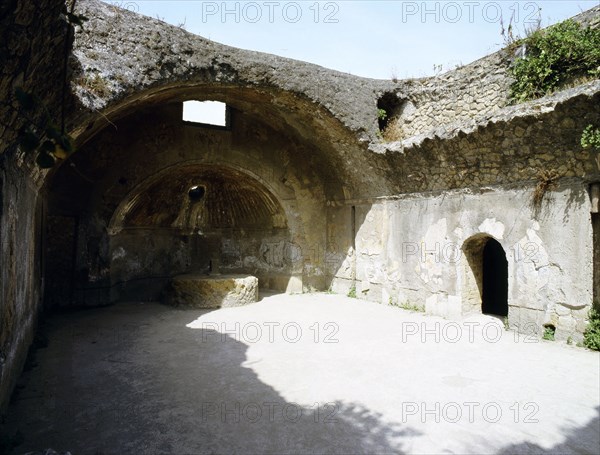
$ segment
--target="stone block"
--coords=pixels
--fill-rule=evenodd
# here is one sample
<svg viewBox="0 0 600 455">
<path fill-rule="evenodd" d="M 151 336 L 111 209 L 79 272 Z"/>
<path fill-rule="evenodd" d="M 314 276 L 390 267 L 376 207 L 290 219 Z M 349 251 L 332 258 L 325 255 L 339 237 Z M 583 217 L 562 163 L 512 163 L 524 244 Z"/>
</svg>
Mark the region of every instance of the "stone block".
<svg viewBox="0 0 600 455">
<path fill-rule="evenodd" d="M 187 274 L 173 277 L 168 288 L 165 301 L 168 305 L 210 309 L 242 306 L 256 302 L 258 298 L 258 280 L 255 276 L 243 275 L 217 275 Z"/>
<path fill-rule="evenodd" d="M 571 310 L 563 305 L 557 304 L 554 308 L 555 311 L 558 316 L 562 318 L 562 317 L 571 315 Z"/>
<path fill-rule="evenodd" d="M 555 338 L 558 340 L 565 340 L 569 338 L 576 330 L 577 325 L 577 321 L 573 317 L 569 316 L 562 316 L 558 318 L 558 323 L 556 327 Z"/>
<path fill-rule="evenodd" d="M 295 276 L 291 276 L 293 277 L 290 277 L 286 287 L 285 292 L 290 294 L 297 293 L 302 293 L 303 291 L 303 284 L 302 277 Z"/>
<path fill-rule="evenodd" d="M 541 326 L 542 327 L 544 319 L 544 312 L 527 308 L 511 307 L 509 309 L 509 328 L 516 331 L 519 333 L 527 335 L 534 335 L 539 336 L 542 332 Z"/>
<path fill-rule="evenodd" d="M 334 277 L 334 278 L 331 284 L 331 291 L 336 294 L 347 295 L 350 291 L 354 285 L 354 281 L 340 277 Z"/>
<path fill-rule="evenodd" d="M 433 294 L 426 299 L 425 310 L 427 314 L 438 316 L 450 319 L 461 319 L 462 309 L 461 299 L 456 296 L 450 296 L 438 294 Z"/>
</svg>

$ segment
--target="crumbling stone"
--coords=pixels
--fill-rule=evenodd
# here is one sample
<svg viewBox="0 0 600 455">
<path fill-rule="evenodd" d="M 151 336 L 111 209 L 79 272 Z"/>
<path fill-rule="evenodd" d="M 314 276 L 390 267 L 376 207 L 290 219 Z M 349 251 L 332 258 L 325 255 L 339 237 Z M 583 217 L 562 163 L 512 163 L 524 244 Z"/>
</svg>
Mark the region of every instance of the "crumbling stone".
<svg viewBox="0 0 600 455">
<path fill-rule="evenodd" d="M 167 292 L 166 303 L 173 306 L 180 307 L 203 308 L 209 309 L 216 308 L 224 308 L 241 306 L 256 302 L 258 298 L 258 279 L 252 276 L 236 275 L 219 275 L 187 274 L 178 276 L 172 278 Z"/>
</svg>

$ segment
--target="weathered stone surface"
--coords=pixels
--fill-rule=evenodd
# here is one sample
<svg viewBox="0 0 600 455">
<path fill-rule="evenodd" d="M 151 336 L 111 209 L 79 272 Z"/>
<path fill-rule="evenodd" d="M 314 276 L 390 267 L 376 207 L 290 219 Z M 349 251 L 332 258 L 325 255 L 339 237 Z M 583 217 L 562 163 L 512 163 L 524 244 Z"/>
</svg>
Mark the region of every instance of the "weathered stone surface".
<svg viewBox="0 0 600 455">
<path fill-rule="evenodd" d="M 507 106 L 510 55 L 503 51 L 434 78 L 399 81 L 374 81 L 279 57 L 231 48 L 95 0 L 78 0 L 77 12 L 90 17 L 83 28 L 77 28 L 63 100 L 63 51 L 70 49 L 62 0 L 9 0 L 0 6 L 0 113 L 0 229 L 2 261 L 0 287 L 0 409 L 6 403 L 30 343 L 46 281 L 47 303 L 95 305 L 137 294 L 137 290 L 154 286 L 159 290 L 172 274 L 201 269 L 200 259 L 215 255 L 228 273 L 251 273 L 283 290 L 353 289 L 366 299 L 424 306 L 441 315 L 480 311 L 477 265 L 454 255 L 479 236 L 498 239 L 508 259 L 509 324 L 517 328 L 523 320 L 539 334 L 542 322 L 553 321 L 560 337 L 581 337 L 593 293 L 592 270 L 595 260 L 598 289 L 598 216 L 590 223 L 589 183 L 600 181 L 600 155 L 580 146 L 581 133 L 588 124 L 600 124 L 600 81 L 595 81 L 517 106 Z M 24 122 L 12 94 L 18 85 L 40 97 L 57 125 L 64 115 L 67 129 L 76 138 L 79 151 L 61 166 L 47 173 L 32 164 L 35 157 L 19 152 L 15 139 Z M 177 115 L 183 101 L 194 98 L 227 102 L 235 120 L 230 130 L 205 130 L 183 125 Z M 230 185 L 221 198 L 208 199 L 213 206 L 185 206 L 182 202 L 195 171 L 205 184 Z M 401 140 L 387 145 L 379 136 L 377 110 L 386 99 L 392 130 Z M 542 171 L 556 173 L 556 185 L 548 188 L 541 204 L 532 206 L 532 196 L 544 181 Z M 579 17 L 584 23 L 599 24 L 599 6 Z M 245 288 L 241 298 L 255 292 Z M 72 287 L 56 293 L 66 283 Z"/>
<path fill-rule="evenodd" d="M 62 14 L 65 10 L 64 0 L 7 0 L 0 3 L 0 119 L 0 216 L 0 415 L 4 412 L 8 399 L 25 360 L 41 306 L 41 198 L 38 189 L 46 173 L 32 164 L 34 156 L 28 156 L 17 149 L 19 130 L 29 123 L 17 110 L 18 106 L 14 93 L 17 86 L 40 98 L 55 123 L 60 125 L 62 76 L 66 35 L 66 23 Z M 39 122 L 44 114 L 43 108 L 27 113 L 33 123 Z M 66 110 L 70 108 L 70 92 L 65 98 Z"/>
<path fill-rule="evenodd" d="M 258 279 L 252 276 L 242 275 L 219 275 L 187 274 L 173 277 L 170 283 L 165 300 L 167 304 L 178 307 L 209 308 L 224 308 L 241 306 L 256 302 L 258 298 Z"/>
<path fill-rule="evenodd" d="M 592 301 L 593 249 L 593 231 L 591 223 L 578 221 L 589 217 L 590 203 L 585 186 L 567 180 L 546 196 L 552 200 L 544 205 L 540 219 L 531 205 L 532 189 L 508 186 L 488 188 L 477 191 L 467 189 L 430 194 L 425 199 L 419 195 L 407 195 L 393 200 L 356 207 L 357 213 L 369 208 L 358 231 L 357 246 L 363 252 L 356 257 L 356 281 L 362 283 L 381 283 L 390 301 L 424 305 L 428 313 L 449 317 L 481 311 L 481 290 L 474 276 L 478 266 L 472 262 L 465 248 L 474 237 L 495 238 L 503 247 L 508 263 L 508 286 L 509 324 L 528 324 L 540 328 L 545 314 L 562 334 L 576 330 L 572 321 L 558 317 L 572 317 L 579 321 L 583 320 Z M 346 275 L 343 269 L 334 281 L 346 282 Z M 363 298 L 374 301 L 381 300 L 366 293 Z M 587 310 L 572 310 L 583 304 Z M 385 245 L 379 249 L 372 245 Z"/>
<path fill-rule="evenodd" d="M 506 70 L 514 57 L 502 51 L 437 77 L 393 82 L 359 78 L 320 67 L 275 56 L 245 51 L 218 44 L 190 34 L 181 29 L 92 0 L 84 0 L 77 5 L 81 12 L 92 19 L 86 27 L 77 30 L 74 53 L 80 70 L 74 89 L 88 112 L 70 120 L 74 135 L 85 141 L 106 125 L 106 121 L 94 114 L 94 109 L 102 109 L 105 116 L 112 121 L 146 105 L 175 101 L 202 88 L 201 97 L 241 102 L 257 88 L 263 89 L 252 94 L 254 109 L 273 125 L 282 120 L 273 117 L 272 106 L 276 105 L 285 119 L 284 127 L 295 129 L 318 148 L 326 149 L 329 167 L 337 171 L 354 198 L 360 195 L 381 196 L 387 192 L 427 191 L 434 181 L 437 188 L 533 179 L 535 172 L 501 172 L 507 161 L 499 156 L 537 140 L 529 134 L 514 142 L 510 133 L 510 147 L 500 147 L 482 137 L 480 143 L 468 140 L 475 157 L 464 157 L 462 144 L 446 144 L 448 139 L 464 144 L 464 136 L 477 134 L 481 128 L 496 135 L 496 127 L 501 130 L 527 127 L 505 124 L 515 118 L 540 121 L 573 98 L 586 96 L 585 106 L 600 89 L 599 83 L 573 89 L 536 101 L 516 106 L 507 106 L 508 88 L 511 82 Z M 388 93 L 398 99 L 398 122 L 409 125 L 402 142 L 384 144 L 378 136 L 377 115 L 378 100 Z M 481 166 L 491 161 L 490 177 L 472 180 L 469 171 L 475 166 Z M 450 160 L 434 163 L 429 174 L 417 169 L 404 173 L 415 164 L 433 158 L 437 162 L 441 155 Z M 85 81 L 99 76 L 108 88 L 102 93 L 86 88 Z M 478 159 L 483 147 L 493 148 L 496 160 Z M 570 164 L 567 175 L 581 175 L 585 165 Z M 457 114 L 458 101 L 470 106 Z M 570 117 L 583 123 L 581 113 L 574 113 Z M 261 112 L 262 103 L 270 104 L 270 112 Z M 600 10 L 598 8 L 582 15 L 582 20 Z M 572 146 L 571 135 L 562 140 Z M 367 186 L 363 177 L 366 173 L 370 176 Z M 408 152 L 401 158 L 396 155 L 404 150 Z M 315 115 L 304 116 L 307 111 Z"/>
</svg>

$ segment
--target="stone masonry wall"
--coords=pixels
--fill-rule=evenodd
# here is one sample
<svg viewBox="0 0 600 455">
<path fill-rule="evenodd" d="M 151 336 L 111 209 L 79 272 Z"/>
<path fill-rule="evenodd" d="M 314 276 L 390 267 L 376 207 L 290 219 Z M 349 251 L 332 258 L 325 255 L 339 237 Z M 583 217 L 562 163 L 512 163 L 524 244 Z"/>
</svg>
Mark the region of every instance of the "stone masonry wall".
<svg viewBox="0 0 600 455">
<path fill-rule="evenodd" d="M 481 312 L 481 294 L 475 276 L 478 272 L 477 265 L 468 261 L 469 240 L 484 236 L 500 241 L 508 260 L 509 326 L 522 333 L 541 335 L 544 324 L 552 324 L 556 329 L 556 338 L 564 341 L 569 337 L 581 341 L 592 299 L 593 236 L 587 187 L 571 180 L 547 194 L 541 210 L 537 213 L 530 205 L 533 189 L 499 187 L 439 193 L 424 199 L 418 195 L 402 197 L 397 200 L 355 207 L 363 221 L 356 231 L 356 282 L 341 268 L 332 288 L 345 293 L 354 282 L 357 295 L 366 299 L 392 305 L 421 307 L 429 314 L 458 319 L 470 314 Z"/>
<path fill-rule="evenodd" d="M 0 200 L 0 255 L 2 259 L 0 279 L 0 414 L 4 411 L 14 385 L 24 363 L 28 347 L 32 339 L 41 299 L 40 248 L 40 215 L 38 189 L 44 173 L 29 165 L 29 158 L 17 153 L 17 134 L 26 122 L 17 112 L 17 105 L 14 95 L 15 88 L 21 86 L 25 91 L 39 96 L 52 114 L 60 113 L 61 75 L 65 50 L 66 24 L 61 14 L 64 9 L 64 0 L 5 0 L 0 5 Z M 41 116 L 41 109 L 30 113 L 35 123 Z"/>
<path fill-rule="evenodd" d="M 381 107 L 387 108 L 390 118 L 388 135 L 384 134 L 384 140 L 401 141 L 415 136 L 426 135 L 432 131 L 441 128 L 449 129 L 453 126 L 471 124 L 494 113 L 510 104 L 510 86 L 513 80 L 508 69 L 523 48 L 507 48 L 466 65 L 458 67 L 435 77 L 402 81 L 397 81 L 395 89 L 381 95 L 380 100 Z M 600 5 L 572 18 L 585 26 L 600 27 Z"/>
<path fill-rule="evenodd" d="M 39 97 L 58 125 L 64 106 L 68 129 L 85 148 L 101 130 L 143 109 L 178 102 L 200 90 L 204 97 L 234 102 L 281 135 L 280 142 L 292 139 L 294 155 L 277 152 L 274 160 L 260 154 L 274 134 L 267 128 L 251 131 L 230 149 L 229 161 L 270 174 L 281 200 L 293 189 L 287 218 L 309 228 L 303 233 L 303 274 L 319 289 L 334 275 L 341 284 L 357 279 L 360 293 L 374 300 L 407 299 L 426 305 L 433 313 L 451 314 L 454 308 L 474 308 L 468 268 L 434 262 L 403 262 L 401 242 L 451 240 L 459 243 L 483 232 L 500 240 L 511 261 L 509 250 L 525 240 L 539 245 L 540 259 L 510 266 L 511 325 L 522 321 L 556 324 L 559 338 L 570 332 L 581 334 L 584 306 L 590 304 L 592 233 L 587 198 L 587 183 L 600 180 L 600 158 L 580 147 L 578 140 L 585 125 L 600 122 L 600 82 L 594 82 L 519 106 L 507 106 L 506 54 L 499 53 L 435 78 L 399 82 L 370 80 L 279 57 L 231 48 L 94 0 L 80 0 L 77 7 L 91 19 L 77 34 L 68 77 L 70 90 L 62 100 L 64 53 L 68 48 L 63 0 L 4 0 L 0 5 L 0 225 L 2 268 L 0 274 L 0 413 L 6 404 L 22 366 L 41 305 L 43 217 L 47 200 L 38 192 L 47 176 L 17 149 L 16 138 L 25 121 L 17 112 L 13 91 L 18 85 Z M 168 162 L 159 154 L 170 134 L 156 127 L 151 149 L 157 153 L 129 158 L 127 170 L 109 153 L 90 155 L 88 168 L 74 155 L 70 191 L 64 192 L 52 226 L 70 225 L 85 259 L 96 260 L 110 250 L 106 232 L 112 212 L 128 193 L 119 176 L 122 168 L 141 182 L 148 161 L 154 160 L 158 172 Z M 377 138 L 377 109 L 388 102 L 400 140 L 388 145 Z M 532 210 L 528 204 L 540 182 L 551 186 L 542 206 Z M 118 138 L 124 158 L 134 134 Z M 597 24 L 599 7 L 579 18 Z M 190 157 L 191 149 L 173 150 L 171 157 Z M 563 248 L 553 240 L 582 239 Z M 111 282 L 100 260 L 95 271 Z M 257 146 L 249 152 L 238 144 L 252 142 Z M 75 224 L 73 214 L 81 215 L 87 223 Z M 575 260 L 585 265 L 584 272 L 575 271 Z M 39 122 L 41 111 L 31 113 L 34 123 Z M 454 195 L 440 193 L 460 188 Z M 387 276 L 378 276 L 381 266 Z M 207 134 L 208 141 L 220 138 Z"/>
<path fill-rule="evenodd" d="M 395 92 L 398 107 L 390 112 L 391 119 L 388 128 L 393 131 L 384 132 L 384 139 L 398 141 L 431 131 L 443 125 L 469 122 L 479 117 L 490 114 L 508 104 L 508 91 L 511 81 L 507 74 L 510 58 L 506 51 L 501 51 L 467 65 L 432 78 L 418 79 L 402 82 L 399 90 Z"/>
<path fill-rule="evenodd" d="M 590 210 L 589 184 L 600 180 L 600 155 L 594 149 L 582 149 L 580 142 L 581 134 L 587 124 L 600 124 L 600 81 L 595 81 L 522 106 L 508 108 L 492 116 L 487 124 L 422 139 L 397 150 L 388 150 L 385 156 L 389 161 L 389 180 L 395 179 L 399 194 L 385 202 L 375 200 L 355 201 L 358 222 L 354 257 L 335 273 L 334 288 L 344 290 L 355 284 L 358 295 L 384 303 L 419 305 L 431 314 L 454 317 L 480 311 L 481 291 L 476 284 L 477 266 L 468 262 L 469 239 L 494 238 L 504 247 L 509 263 L 509 325 L 521 332 L 541 334 L 546 323 L 556 327 L 556 338 L 581 341 L 593 295 L 594 236 Z M 544 193 L 540 203 L 535 203 L 535 193 Z M 351 260 L 355 262 L 355 282 L 352 276 Z"/>
<path fill-rule="evenodd" d="M 556 178 L 579 177 L 591 182 L 600 178 L 598 155 L 593 149 L 583 149 L 580 143 L 581 134 L 588 124 L 600 124 L 600 81 L 594 81 L 584 86 L 558 93 L 544 100 L 504 110 L 477 127 L 460 129 L 425 138 L 400 150 L 388 150 L 386 154 L 388 178 L 395 186 L 395 193 L 423 192 L 447 189 L 525 182 L 535 185 L 539 182 L 543 173 L 549 173 Z"/>
</svg>

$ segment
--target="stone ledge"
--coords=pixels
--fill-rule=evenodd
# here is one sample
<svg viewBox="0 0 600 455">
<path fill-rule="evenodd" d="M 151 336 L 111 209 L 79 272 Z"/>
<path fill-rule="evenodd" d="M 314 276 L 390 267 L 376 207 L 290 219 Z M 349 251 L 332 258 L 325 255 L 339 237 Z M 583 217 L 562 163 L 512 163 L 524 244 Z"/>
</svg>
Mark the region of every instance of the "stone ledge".
<svg viewBox="0 0 600 455">
<path fill-rule="evenodd" d="M 204 308 L 208 309 L 234 307 L 241 306 L 256 302 L 258 298 L 258 278 L 248 275 L 206 275 L 197 273 L 173 276 L 166 293 L 165 303 L 172 306 L 181 307 Z"/>
</svg>

